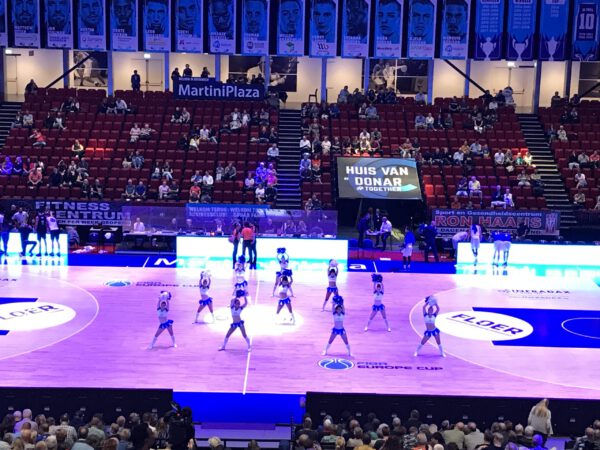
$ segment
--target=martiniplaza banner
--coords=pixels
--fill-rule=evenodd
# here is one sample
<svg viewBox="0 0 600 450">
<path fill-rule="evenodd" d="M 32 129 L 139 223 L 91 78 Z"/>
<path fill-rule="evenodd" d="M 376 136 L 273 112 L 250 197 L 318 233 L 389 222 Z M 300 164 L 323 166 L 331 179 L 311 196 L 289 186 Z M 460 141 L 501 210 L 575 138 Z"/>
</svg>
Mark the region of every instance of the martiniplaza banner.
<svg viewBox="0 0 600 450">
<path fill-rule="evenodd" d="M 442 28 L 440 42 L 440 57 L 446 59 L 464 59 L 468 56 L 470 0 L 444 0 L 442 16 Z"/>
<path fill-rule="evenodd" d="M 403 8 L 403 0 L 374 0 L 376 5 L 375 18 L 375 28 L 374 37 L 375 41 L 374 48 L 374 56 L 380 58 L 400 58 L 401 54 L 402 40 L 402 28 L 403 20 L 402 16 Z"/>
<path fill-rule="evenodd" d="M 430 59 L 434 57 L 435 47 L 435 34 L 436 24 L 437 2 L 433 0 L 409 0 L 409 14 L 408 25 L 409 29 L 408 36 L 408 58 Z"/>
<path fill-rule="evenodd" d="M 105 15 L 103 0 L 78 0 L 78 23 L 79 33 L 78 48 L 82 50 L 106 50 L 106 44 Z"/>
<path fill-rule="evenodd" d="M 171 48 L 170 25 L 170 0 L 143 0 L 143 20 L 144 28 L 143 35 L 144 49 L 147 51 L 170 52 Z"/>
<path fill-rule="evenodd" d="M 137 18 L 138 4 L 137 0 L 110 0 L 110 7 L 111 41 L 111 47 L 113 50 L 128 51 L 138 51 L 138 22 Z"/>
<path fill-rule="evenodd" d="M 338 186 L 339 197 L 344 198 L 398 199 L 403 200 L 418 200 L 422 199 L 416 163 L 414 159 L 386 158 L 357 158 L 337 157 Z"/>
<path fill-rule="evenodd" d="M 45 14 L 46 44 L 48 48 L 73 48 L 73 26 L 72 4 L 71 0 L 45 0 Z"/>
<path fill-rule="evenodd" d="M 12 0 L 11 6 L 12 8 L 12 24 L 14 47 L 40 47 L 40 31 L 39 12 L 40 6 L 38 0 Z"/>
<path fill-rule="evenodd" d="M 598 60 L 598 45 L 599 33 L 598 35 L 599 24 L 600 0 L 575 0 L 574 6 L 573 33 L 573 48 L 572 59 L 580 61 L 594 61 Z"/>
<path fill-rule="evenodd" d="M 192 52 L 199 53 L 203 52 L 203 44 L 202 25 L 203 21 L 202 6 L 201 0 L 176 0 L 175 7 L 175 12 L 176 16 L 175 27 L 176 51 L 185 52 Z"/>
<path fill-rule="evenodd" d="M 555 211 L 493 210 L 436 209 L 432 209 L 432 217 L 441 236 L 452 236 L 458 232 L 467 231 L 472 224 L 477 224 L 489 232 L 500 231 L 516 233 L 517 228 L 521 222 L 525 222 L 530 229 L 529 234 L 533 236 L 559 236 L 560 226 L 560 213 Z"/>
<path fill-rule="evenodd" d="M 209 10 L 208 9 L 209 51 L 213 53 L 235 54 L 235 25 L 236 9 L 235 0 L 208 0 Z"/>
<path fill-rule="evenodd" d="M 242 0 L 242 54 L 249 55 L 267 55 L 269 52 L 269 14 L 270 4 L 269 0 Z"/>
<path fill-rule="evenodd" d="M 565 59 L 566 55 L 566 40 L 569 21 L 569 0 L 541 0 L 540 25 L 539 59 L 546 61 L 561 61 Z"/>
<path fill-rule="evenodd" d="M 305 12 L 305 4 L 304 0 L 279 0 L 278 25 L 277 48 L 278 55 L 293 56 L 300 56 L 304 55 L 304 34 Z"/>
<path fill-rule="evenodd" d="M 524 61 L 525 60 L 529 61 L 533 59 L 534 39 L 536 24 L 537 0 L 508 0 L 508 19 L 506 60 Z"/>
<path fill-rule="evenodd" d="M 474 49 L 474 59 L 479 60 L 500 60 L 502 56 L 502 47 L 504 12 L 504 0 L 477 0 L 476 5 L 475 42 Z"/>
<path fill-rule="evenodd" d="M 342 20 L 342 56 L 347 57 L 368 57 L 369 51 L 369 21 L 371 4 L 371 0 L 344 0 L 344 6 Z"/>
<path fill-rule="evenodd" d="M 335 57 L 337 53 L 337 16 L 338 0 L 311 0 L 311 7 L 310 34 L 310 55 L 317 57 Z"/>
<path fill-rule="evenodd" d="M 263 84 L 240 84 L 224 83 L 217 81 L 213 78 L 193 78 L 181 77 L 174 81 L 174 97 L 178 99 L 201 100 L 201 99 L 212 100 L 242 100 L 259 101 L 264 99 L 265 95 L 265 89 Z"/>
<path fill-rule="evenodd" d="M 0 3 L 0 47 L 8 47 L 8 43 L 7 20 L 7 3 L 5 0 Z"/>
</svg>

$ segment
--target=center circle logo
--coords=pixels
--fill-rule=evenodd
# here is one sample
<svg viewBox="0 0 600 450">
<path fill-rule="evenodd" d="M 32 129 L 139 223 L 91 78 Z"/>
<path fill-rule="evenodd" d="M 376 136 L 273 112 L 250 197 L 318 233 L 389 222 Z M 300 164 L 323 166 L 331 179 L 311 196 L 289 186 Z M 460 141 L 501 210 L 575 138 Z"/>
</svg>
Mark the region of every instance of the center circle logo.
<svg viewBox="0 0 600 450">
<path fill-rule="evenodd" d="M 104 283 L 106 286 L 115 287 L 123 287 L 130 286 L 131 284 L 131 282 L 126 280 L 111 280 Z"/>
<path fill-rule="evenodd" d="M 0 305 L 0 320 L 2 329 L 9 331 L 29 331 L 38 330 L 55 327 L 69 322 L 75 318 L 76 314 L 75 310 L 67 306 L 55 303 L 40 302 L 30 303 L 25 303 L 17 302 Z"/>
<path fill-rule="evenodd" d="M 319 361 L 318 363 L 319 367 L 330 370 L 347 370 L 353 368 L 355 365 L 353 361 L 345 359 L 337 358 L 327 358 Z"/>
<path fill-rule="evenodd" d="M 532 325 L 525 321 L 511 316 L 496 313 L 476 311 L 455 311 L 438 315 L 436 321 L 436 326 L 444 333 L 461 338 L 482 341 L 504 341 L 524 338 L 532 333 L 533 329 Z"/>
</svg>

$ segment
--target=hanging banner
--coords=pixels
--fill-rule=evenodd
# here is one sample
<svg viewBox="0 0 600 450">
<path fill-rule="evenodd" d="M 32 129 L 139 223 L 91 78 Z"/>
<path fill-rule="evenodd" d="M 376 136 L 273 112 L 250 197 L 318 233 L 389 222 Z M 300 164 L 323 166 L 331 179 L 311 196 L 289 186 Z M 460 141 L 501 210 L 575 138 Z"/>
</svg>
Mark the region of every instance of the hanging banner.
<svg viewBox="0 0 600 450">
<path fill-rule="evenodd" d="M 375 0 L 376 4 L 375 19 L 375 40 L 374 51 L 375 57 L 384 58 L 398 58 L 401 56 L 402 36 L 402 22 L 403 0 Z"/>
<path fill-rule="evenodd" d="M 39 16 L 39 4 L 38 0 L 12 0 L 12 23 L 14 42 L 14 47 L 40 47 Z"/>
<path fill-rule="evenodd" d="M 293 56 L 300 56 L 304 55 L 304 34 L 305 12 L 305 5 L 304 0 L 280 0 L 279 6 L 277 52 L 280 55 Z"/>
<path fill-rule="evenodd" d="M 269 0 L 242 0 L 242 54 L 249 55 L 267 55 L 269 50 L 269 11 L 270 5 Z"/>
<path fill-rule="evenodd" d="M 409 21 L 408 25 L 409 29 L 408 38 L 408 57 L 412 58 L 429 59 L 434 57 L 435 47 L 435 40 L 434 42 L 436 23 L 436 13 L 437 9 L 436 2 L 431 0 L 409 0 Z"/>
<path fill-rule="evenodd" d="M 176 51 L 202 53 L 203 49 L 202 24 L 202 5 L 200 0 L 176 0 L 176 23 L 175 27 Z"/>
<path fill-rule="evenodd" d="M 569 20 L 569 0 L 541 0 L 540 23 L 539 59 L 546 61 L 561 61 L 565 59 L 566 55 L 566 39 Z"/>
<path fill-rule="evenodd" d="M 213 53 L 235 54 L 235 8 L 235 0 L 209 0 L 209 16 L 208 20 L 209 28 L 209 51 Z"/>
<path fill-rule="evenodd" d="M 342 21 L 342 57 L 367 57 L 369 50 L 369 21 L 371 4 L 371 0 L 345 0 Z"/>
<path fill-rule="evenodd" d="M 138 51 L 137 17 L 138 5 L 137 0 L 111 0 L 110 5 L 111 42 L 112 50 L 129 51 Z"/>
<path fill-rule="evenodd" d="M 504 0 L 477 0 L 476 5 L 475 42 L 474 51 L 474 59 L 487 61 L 492 60 L 500 60 L 502 56 L 503 23 L 504 19 Z"/>
<path fill-rule="evenodd" d="M 310 36 L 310 55 L 320 57 L 335 57 L 337 53 L 337 16 L 338 0 L 312 0 L 311 7 Z"/>
<path fill-rule="evenodd" d="M 46 44 L 48 48 L 73 48 L 72 6 L 71 0 L 45 0 L 45 18 L 46 40 Z"/>
<path fill-rule="evenodd" d="M 598 20 L 600 8 L 600 0 L 575 0 L 574 9 L 575 9 L 573 29 L 573 52 L 572 59 L 580 61 L 594 61 L 598 60 L 598 31 L 599 27 Z"/>
<path fill-rule="evenodd" d="M 143 17 L 144 30 L 143 35 L 144 50 L 148 51 L 167 52 L 171 50 L 170 25 L 170 2 L 167 0 L 144 0 Z"/>
<path fill-rule="evenodd" d="M 79 0 L 78 11 L 79 41 L 78 48 L 84 50 L 106 50 L 105 18 L 104 5 L 104 0 Z"/>
<path fill-rule="evenodd" d="M 536 25 L 536 20 L 537 0 L 509 0 L 508 5 L 507 51 L 506 56 L 506 60 L 529 61 L 533 59 L 534 37 Z"/>
<path fill-rule="evenodd" d="M 442 29 L 440 43 L 440 57 L 446 59 L 466 59 L 468 54 L 470 0 L 445 0 L 443 5 L 442 24 Z"/>
<path fill-rule="evenodd" d="M 0 47 L 8 47 L 7 19 L 7 4 L 5 0 L 0 2 Z"/>
</svg>

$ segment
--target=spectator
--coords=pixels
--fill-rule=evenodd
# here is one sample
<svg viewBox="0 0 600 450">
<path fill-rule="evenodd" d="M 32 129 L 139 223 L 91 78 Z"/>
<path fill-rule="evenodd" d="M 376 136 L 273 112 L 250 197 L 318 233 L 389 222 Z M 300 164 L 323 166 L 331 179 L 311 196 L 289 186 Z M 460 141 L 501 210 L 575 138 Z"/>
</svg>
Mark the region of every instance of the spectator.
<svg viewBox="0 0 600 450">
<path fill-rule="evenodd" d="M 136 186 L 133 183 L 132 179 L 130 178 L 129 178 L 126 185 L 125 186 L 122 196 L 126 201 L 130 201 L 134 199 L 135 197 Z"/>
<path fill-rule="evenodd" d="M 202 183 L 202 176 L 200 172 L 200 170 L 196 170 L 195 172 L 190 179 L 191 183 Z"/>
<path fill-rule="evenodd" d="M 533 406 L 529 414 L 528 421 L 528 425 L 532 427 L 534 432 L 542 436 L 542 445 L 544 445 L 548 437 L 553 434 L 551 415 L 551 412 L 548 407 L 549 402 L 548 399 L 543 399 Z"/>
<path fill-rule="evenodd" d="M 29 172 L 28 180 L 28 184 L 31 189 L 41 186 L 43 176 L 41 167 L 36 169 Z"/>
<path fill-rule="evenodd" d="M 265 191 L 264 187 L 262 183 L 259 183 L 255 191 L 255 196 L 257 203 L 261 204 L 264 203 L 265 197 Z"/>
<path fill-rule="evenodd" d="M 189 124 L 191 120 L 191 115 L 188 110 L 184 107 L 183 106 L 181 113 L 181 123 L 185 124 Z"/>
<path fill-rule="evenodd" d="M 143 167 L 145 160 L 144 156 L 143 155 L 140 150 L 136 150 L 134 155 L 132 159 L 132 167 L 135 169 L 141 170 Z"/>
<path fill-rule="evenodd" d="M 25 169 L 23 161 L 21 156 L 17 156 L 13 165 L 12 171 L 13 175 L 22 176 L 28 173 Z"/>
<path fill-rule="evenodd" d="M 504 202 L 504 208 L 514 208 L 515 206 L 512 193 L 510 192 L 510 188 L 506 188 L 505 191 L 503 198 Z"/>
<path fill-rule="evenodd" d="M 245 178 L 244 183 L 243 192 L 252 191 L 252 193 L 255 189 L 255 183 L 256 185 L 255 179 L 252 175 L 252 172 L 248 172 L 247 175 L 246 180 Z"/>
<path fill-rule="evenodd" d="M 562 124 L 560 126 L 557 132 L 557 137 L 559 141 L 564 142 L 568 142 L 568 138 L 567 133 Z"/>
<path fill-rule="evenodd" d="M 204 175 L 202 179 L 202 184 L 203 188 L 205 188 L 212 189 L 214 184 L 214 179 L 210 173 L 210 171 L 206 170 Z"/>
<path fill-rule="evenodd" d="M 451 114 L 449 113 L 447 113 L 445 118 L 444 119 L 444 128 L 449 129 L 453 128 L 454 124 L 454 120 Z"/>
<path fill-rule="evenodd" d="M 182 123 L 182 116 L 181 111 L 179 107 L 176 107 L 171 117 L 170 123 Z"/>
<path fill-rule="evenodd" d="M 185 77 L 191 77 L 193 76 L 193 72 L 189 64 L 185 64 L 185 67 L 182 74 L 184 78 Z"/>
<path fill-rule="evenodd" d="M 58 168 L 56 167 L 55 166 L 52 173 L 49 177 L 48 186 L 57 187 L 58 187 L 62 184 L 63 180 L 63 178 L 59 172 Z"/>
<path fill-rule="evenodd" d="M 126 114 L 130 112 L 130 110 L 126 101 L 122 98 L 118 98 L 116 101 L 116 112 L 119 114 Z"/>
<path fill-rule="evenodd" d="M 585 206 L 586 199 L 585 194 L 581 188 L 579 188 L 577 192 L 575 194 L 573 203 L 576 208 L 584 208 Z"/>
<path fill-rule="evenodd" d="M 492 193 L 491 206 L 494 207 L 502 207 L 506 208 L 506 205 L 504 200 L 504 196 L 500 185 L 497 185 L 494 192 Z"/>
<path fill-rule="evenodd" d="M 208 78 L 210 77 L 210 73 L 206 66 L 204 66 L 201 72 L 201 78 Z"/>
<path fill-rule="evenodd" d="M 344 86 L 342 90 L 339 92 L 337 100 L 338 103 L 344 103 L 342 104 L 348 103 L 348 99 L 350 95 L 350 93 L 348 87 L 349 86 Z"/>
<path fill-rule="evenodd" d="M 444 439 L 447 445 L 454 443 L 459 449 L 463 449 L 465 444 L 464 423 L 458 421 L 452 429 L 446 430 L 442 433 Z"/>
<path fill-rule="evenodd" d="M 200 201 L 200 197 L 201 191 L 199 184 L 197 182 L 193 182 L 195 183 L 190 187 L 189 194 L 189 201 L 192 203 L 197 203 Z"/>
<path fill-rule="evenodd" d="M 299 146 L 301 153 L 309 152 L 308 153 L 312 152 L 311 151 L 311 143 L 308 139 L 306 135 L 300 140 L 300 142 Z"/>
<path fill-rule="evenodd" d="M 523 154 L 523 163 L 527 166 L 531 166 L 532 164 L 532 156 L 528 150 L 527 150 L 525 154 L 524 156 Z"/>
<path fill-rule="evenodd" d="M 235 180 L 237 174 L 237 170 L 233 163 L 234 162 L 229 162 L 227 166 L 225 167 L 223 175 L 223 179 L 226 180 Z"/>
<path fill-rule="evenodd" d="M 85 150 L 83 146 L 77 138 L 71 147 L 71 151 L 73 155 L 79 158 L 82 158 L 85 154 Z"/>
<path fill-rule="evenodd" d="M 594 205 L 594 210 L 600 210 L 600 195 L 598 195 L 596 200 L 597 200 L 595 207 Z"/>
<path fill-rule="evenodd" d="M 146 192 L 147 190 L 143 180 L 140 180 L 138 184 L 135 189 L 135 198 L 137 201 L 141 201 L 146 199 Z"/>
<path fill-rule="evenodd" d="M 578 189 L 582 188 L 586 188 L 588 185 L 585 174 L 580 170 L 582 169 L 577 169 L 577 171 L 574 177 L 576 184 L 576 188 Z"/>
<path fill-rule="evenodd" d="M 374 104 L 371 103 L 366 109 L 365 114 L 366 112 L 366 118 L 369 120 L 375 120 L 379 119 L 377 110 Z"/>
<path fill-rule="evenodd" d="M 322 130 L 323 128 L 321 124 L 319 123 L 317 118 L 314 118 L 312 122 L 309 126 L 309 130 L 310 134 L 313 138 L 319 138 Z"/>
<path fill-rule="evenodd" d="M 267 157 L 268 161 L 278 161 L 279 159 L 279 149 L 275 143 L 274 143 L 268 148 L 267 153 Z"/>
<path fill-rule="evenodd" d="M 505 163 L 505 154 L 499 149 L 495 151 L 494 158 L 494 162 L 496 166 L 503 166 Z"/>
<path fill-rule="evenodd" d="M 223 180 L 224 173 L 224 169 L 221 162 L 218 162 L 217 166 L 215 170 L 215 177 L 214 177 L 216 182 L 219 182 Z"/>
<path fill-rule="evenodd" d="M 583 151 L 578 155 L 578 159 L 579 167 L 582 168 L 591 168 L 592 166 L 590 162 L 590 157 Z"/>
<path fill-rule="evenodd" d="M 34 118 L 32 114 L 28 111 L 26 110 L 22 118 L 23 122 L 23 126 L 26 127 L 30 128 L 33 127 L 34 123 Z"/>
<path fill-rule="evenodd" d="M 0 172 L 3 175 L 12 175 L 13 171 L 13 164 L 11 160 L 10 156 L 6 156 L 4 162 L 1 167 Z"/>
<path fill-rule="evenodd" d="M 81 187 L 80 185 L 81 191 L 81 196 L 89 200 L 91 197 L 91 186 L 88 178 L 83 178 L 81 182 Z"/>
<path fill-rule="evenodd" d="M 160 200 L 167 199 L 169 194 L 170 189 L 167 180 L 163 180 L 161 185 L 159 185 L 158 190 L 158 199 Z"/>
<path fill-rule="evenodd" d="M 453 157 L 453 161 L 454 165 L 463 165 L 464 161 L 464 153 L 459 149 L 458 149 L 454 152 Z"/>
<path fill-rule="evenodd" d="M 45 137 L 38 129 L 34 129 L 32 135 L 29 136 L 29 139 L 33 140 L 33 142 L 32 146 L 35 147 L 44 147 L 46 146 L 46 142 Z"/>
<path fill-rule="evenodd" d="M 159 164 L 157 163 L 156 162 L 150 176 L 151 180 L 160 180 L 161 178 L 161 169 Z"/>
<path fill-rule="evenodd" d="M 100 200 L 104 199 L 103 198 L 103 187 L 101 183 L 99 178 L 96 178 L 94 182 L 90 187 L 90 198 L 97 198 Z"/>
<path fill-rule="evenodd" d="M 141 128 L 140 132 L 139 139 L 144 140 L 150 140 L 152 135 L 152 134 L 156 133 L 156 130 L 152 129 L 148 123 L 146 123 L 143 128 Z"/>
<path fill-rule="evenodd" d="M 310 179 L 311 175 L 311 160 L 309 160 L 308 154 L 304 154 L 304 155 L 300 162 L 300 176 L 304 179 Z"/>
<path fill-rule="evenodd" d="M 594 151 L 590 157 L 589 159 L 590 163 L 590 167 L 595 168 L 600 168 L 600 153 L 597 151 L 599 150 L 594 150 Z"/>
<path fill-rule="evenodd" d="M 518 185 L 519 186 L 524 186 L 529 187 L 531 184 L 529 180 L 530 180 L 530 176 L 527 174 L 525 169 L 522 169 L 520 173 L 517 175 Z"/>
<path fill-rule="evenodd" d="M 17 111 L 17 113 L 11 125 L 11 128 L 19 128 L 23 127 L 23 114 L 20 112 L 22 111 Z"/>
<path fill-rule="evenodd" d="M 173 170 L 171 166 L 169 161 L 166 161 L 162 169 L 161 174 L 161 178 L 163 178 L 167 180 L 167 181 L 171 181 L 173 178 Z"/>
<path fill-rule="evenodd" d="M 37 94 L 38 88 L 37 84 L 35 83 L 34 79 L 30 79 L 25 88 L 25 94 Z"/>
<path fill-rule="evenodd" d="M 481 185 L 480 183 L 475 176 L 471 176 L 471 178 L 468 184 L 469 191 L 469 195 L 471 198 L 476 196 L 480 198 L 481 201 L 482 197 Z"/>
<path fill-rule="evenodd" d="M 137 70 L 134 70 L 132 75 L 131 76 L 131 82 L 132 90 L 135 92 L 140 91 L 141 85 L 141 78 Z"/>
<path fill-rule="evenodd" d="M 434 130 L 435 128 L 435 119 L 432 114 L 431 112 L 429 113 L 428 113 L 425 119 L 426 128 L 429 130 Z"/>
<path fill-rule="evenodd" d="M 482 154 L 482 146 L 479 141 L 480 140 L 476 140 L 470 145 L 469 150 L 471 154 L 477 156 L 481 156 Z"/>
<path fill-rule="evenodd" d="M 175 67 L 175 68 L 172 72 L 170 77 L 173 82 L 178 81 L 181 76 L 180 72 L 179 71 L 178 67 Z"/>
<path fill-rule="evenodd" d="M 568 168 L 572 170 L 575 169 L 580 169 L 578 156 L 574 148 L 568 158 Z"/>
<path fill-rule="evenodd" d="M 269 133 L 268 138 L 268 142 L 271 143 L 277 143 L 279 138 L 278 135 L 277 129 L 275 127 L 271 127 Z"/>
<path fill-rule="evenodd" d="M 137 142 L 139 139 L 141 134 L 141 130 L 137 123 L 134 123 L 131 129 L 130 130 L 130 142 L 133 143 Z"/>
<path fill-rule="evenodd" d="M 427 103 L 427 98 L 425 94 L 420 90 L 419 90 L 417 94 L 415 96 L 415 104 L 420 105 L 426 105 Z"/>
<path fill-rule="evenodd" d="M 425 129 L 427 128 L 425 118 L 421 113 L 418 113 L 415 118 L 415 128 L 416 130 L 421 129 Z"/>
</svg>

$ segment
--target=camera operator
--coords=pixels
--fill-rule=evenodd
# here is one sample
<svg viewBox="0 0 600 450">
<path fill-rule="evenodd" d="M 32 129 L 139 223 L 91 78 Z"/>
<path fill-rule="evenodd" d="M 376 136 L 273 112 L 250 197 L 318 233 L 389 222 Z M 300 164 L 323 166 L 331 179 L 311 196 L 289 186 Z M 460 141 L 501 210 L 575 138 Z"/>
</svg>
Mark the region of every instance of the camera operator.
<svg viewBox="0 0 600 450">
<path fill-rule="evenodd" d="M 166 414 L 164 418 L 165 421 L 168 425 L 168 435 L 167 442 L 171 450 L 196 450 L 195 434 L 195 430 L 192 424 L 192 410 L 188 407 L 180 408 L 179 405 L 173 404 L 174 409 Z"/>
</svg>

